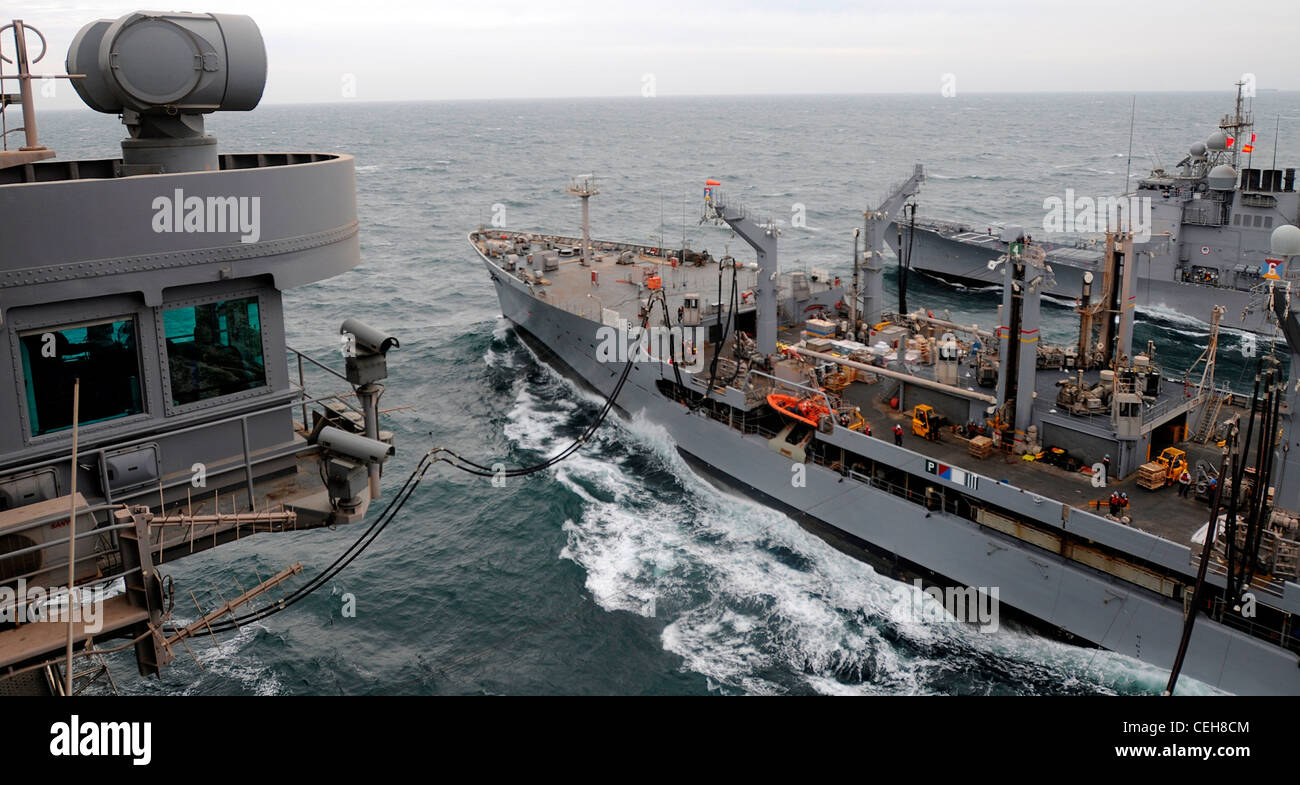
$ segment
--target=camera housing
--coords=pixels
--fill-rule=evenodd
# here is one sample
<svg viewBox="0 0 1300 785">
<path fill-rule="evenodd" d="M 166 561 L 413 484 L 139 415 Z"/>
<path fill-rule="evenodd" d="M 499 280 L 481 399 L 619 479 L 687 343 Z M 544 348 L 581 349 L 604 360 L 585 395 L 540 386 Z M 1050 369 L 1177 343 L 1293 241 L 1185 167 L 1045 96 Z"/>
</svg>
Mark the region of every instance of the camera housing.
<svg viewBox="0 0 1300 785">
<path fill-rule="evenodd" d="M 348 318 L 343 323 L 340 329 L 340 334 L 351 334 L 354 340 L 357 354 L 368 353 L 386 355 L 391 348 L 400 348 L 400 343 L 396 337 L 368 325 L 355 318 Z"/>
<path fill-rule="evenodd" d="M 109 114 L 120 114 L 130 136 L 122 141 L 121 176 L 218 170 L 217 139 L 204 133 L 204 115 L 216 111 L 249 111 L 259 104 L 266 83 L 267 61 L 264 40 L 252 18 L 244 15 L 139 11 L 114 20 L 103 19 L 84 25 L 74 38 L 66 59 L 67 71 L 85 76 L 71 83 L 88 107 Z"/>
<path fill-rule="evenodd" d="M 263 92 L 267 73 L 266 49 L 260 31 L 251 17 L 244 15 L 137 11 L 114 20 L 101 19 L 83 26 L 73 39 L 67 58 L 68 73 L 85 73 L 85 78 L 71 82 L 83 101 L 97 111 L 113 114 L 129 111 L 141 114 L 209 113 L 216 111 L 249 111 L 258 105 Z"/>
<path fill-rule="evenodd" d="M 316 443 L 330 452 L 365 463 L 385 461 L 393 451 L 393 447 L 387 443 L 358 434 L 348 432 L 332 426 L 325 426 L 316 436 Z"/>
<path fill-rule="evenodd" d="M 352 351 L 346 353 L 345 366 L 345 375 L 350 383 L 360 386 L 371 384 L 386 378 L 386 355 L 389 350 L 401 347 L 396 337 L 370 326 L 353 317 L 344 321 L 340 329 L 340 335 L 350 336 L 350 346 Z"/>
</svg>

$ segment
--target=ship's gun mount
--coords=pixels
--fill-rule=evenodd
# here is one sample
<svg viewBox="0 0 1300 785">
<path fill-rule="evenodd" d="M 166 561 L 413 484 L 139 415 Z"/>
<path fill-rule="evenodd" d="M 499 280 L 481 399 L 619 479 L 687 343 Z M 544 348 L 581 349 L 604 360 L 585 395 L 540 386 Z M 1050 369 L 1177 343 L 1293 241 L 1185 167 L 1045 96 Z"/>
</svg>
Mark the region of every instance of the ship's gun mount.
<svg viewBox="0 0 1300 785">
<path fill-rule="evenodd" d="M 114 20 L 102 19 L 85 25 L 74 38 L 67 56 L 67 72 L 85 74 L 73 83 L 81 99 L 94 110 L 120 115 L 131 136 L 122 141 L 124 174 L 217 170 L 216 137 L 204 134 L 203 115 L 215 111 L 247 111 L 259 104 L 266 81 L 267 61 L 264 42 L 254 20 L 245 15 L 135 12 Z"/>
</svg>

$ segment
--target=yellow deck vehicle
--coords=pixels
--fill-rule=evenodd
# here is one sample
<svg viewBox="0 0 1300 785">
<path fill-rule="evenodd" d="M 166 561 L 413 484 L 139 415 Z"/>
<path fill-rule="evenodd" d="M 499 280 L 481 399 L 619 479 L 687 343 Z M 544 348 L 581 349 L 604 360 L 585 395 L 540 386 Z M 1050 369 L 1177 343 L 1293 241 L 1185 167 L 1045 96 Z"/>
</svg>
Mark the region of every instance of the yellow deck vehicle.
<svg viewBox="0 0 1300 785">
<path fill-rule="evenodd" d="M 946 420 L 943 415 L 934 410 L 932 406 L 924 404 L 915 406 L 912 417 L 912 434 L 933 441 L 939 441 L 939 429 Z"/>
<path fill-rule="evenodd" d="M 1155 490 L 1176 482 L 1179 476 L 1188 469 L 1185 451 L 1174 447 L 1166 447 L 1155 460 L 1140 467 L 1139 472 L 1138 484 L 1144 487 Z"/>
</svg>

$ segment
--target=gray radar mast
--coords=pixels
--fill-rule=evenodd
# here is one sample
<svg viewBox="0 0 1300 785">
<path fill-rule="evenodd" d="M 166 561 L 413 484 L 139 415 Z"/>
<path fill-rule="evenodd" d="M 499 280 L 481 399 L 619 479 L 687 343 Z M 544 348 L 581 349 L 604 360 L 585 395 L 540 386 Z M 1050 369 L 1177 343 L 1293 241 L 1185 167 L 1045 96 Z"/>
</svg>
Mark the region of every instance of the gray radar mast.
<svg viewBox="0 0 1300 785">
<path fill-rule="evenodd" d="M 574 178 L 566 189 L 566 193 L 580 197 L 582 201 L 582 266 L 591 266 L 591 252 L 589 210 L 589 198 L 600 193 L 593 173 Z"/>
</svg>

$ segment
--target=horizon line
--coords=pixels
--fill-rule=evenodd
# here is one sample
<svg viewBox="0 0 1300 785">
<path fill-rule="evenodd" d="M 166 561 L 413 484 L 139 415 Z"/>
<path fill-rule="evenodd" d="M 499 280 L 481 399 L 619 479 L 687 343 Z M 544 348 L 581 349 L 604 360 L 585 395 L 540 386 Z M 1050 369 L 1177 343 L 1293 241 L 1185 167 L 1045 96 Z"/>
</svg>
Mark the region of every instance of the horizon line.
<svg viewBox="0 0 1300 785">
<path fill-rule="evenodd" d="M 257 107 L 292 106 L 328 106 L 354 104 L 482 103 L 491 102 L 623 100 L 650 101 L 664 99 L 773 98 L 888 97 L 934 96 L 937 90 L 921 91 L 876 92 L 776 93 L 684 93 L 650 96 L 619 94 L 593 95 L 510 96 L 475 98 L 438 98 L 372 99 L 342 98 L 327 100 L 297 100 L 260 102 Z M 966 91 L 954 96 L 939 96 L 941 100 L 959 100 L 964 95 L 987 96 L 1042 96 L 1094 95 L 1105 96 L 1184 95 L 1229 92 L 1209 89 L 1153 90 L 1125 91 L 1100 89 L 1096 90 L 1004 90 Z M 82 103 L 72 107 L 52 107 L 43 109 L 37 104 L 37 111 L 96 111 Z M 1260 88 L 1257 93 L 1300 93 L 1300 89 Z"/>
</svg>

